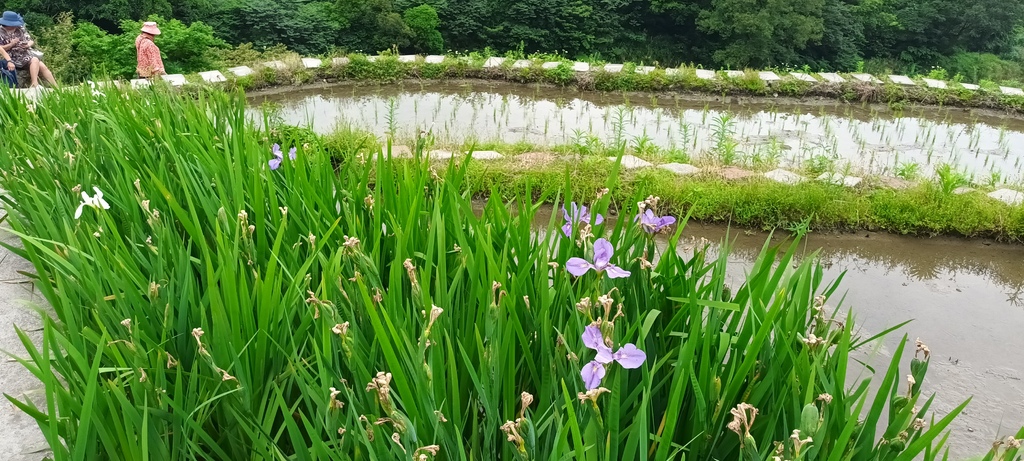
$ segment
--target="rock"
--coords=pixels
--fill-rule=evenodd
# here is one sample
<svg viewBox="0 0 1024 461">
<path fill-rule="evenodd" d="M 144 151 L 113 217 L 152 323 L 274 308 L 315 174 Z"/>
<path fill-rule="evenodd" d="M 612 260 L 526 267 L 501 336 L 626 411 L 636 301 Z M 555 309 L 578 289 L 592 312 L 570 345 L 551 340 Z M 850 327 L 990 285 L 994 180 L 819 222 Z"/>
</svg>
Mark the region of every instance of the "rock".
<svg viewBox="0 0 1024 461">
<path fill-rule="evenodd" d="M 894 83 L 907 86 L 916 86 L 915 82 L 907 76 L 897 75 L 888 75 L 889 79 Z"/>
<path fill-rule="evenodd" d="M 846 79 L 836 73 L 819 73 L 818 75 L 824 80 L 831 83 L 845 83 Z"/>
<path fill-rule="evenodd" d="M 439 64 L 443 63 L 445 57 L 441 55 L 429 55 L 425 57 L 425 63 L 430 64 Z"/>
<path fill-rule="evenodd" d="M 702 69 L 696 69 L 695 74 L 697 78 L 705 80 L 711 80 L 715 79 L 715 72 L 710 70 Z"/>
<path fill-rule="evenodd" d="M 743 169 L 736 167 L 727 167 L 718 171 L 718 174 L 723 178 L 727 180 L 742 180 L 757 175 L 754 172 Z"/>
<path fill-rule="evenodd" d="M 763 175 L 767 178 L 780 183 L 792 185 L 797 184 L 805 180 L 805 178 L 793 172 L 782 169 L 777 169 L 766 173 Z"/>
<path fill-rule="evenodd" d="M 654 166 L 649 162 L 636 156 L 630 155 L 623 155 L 621 163 L 622 167 L 628 170 L 644 168 Z M 613 162 L 617 160 L 617 157 L 608 157 L 609 160 L 613 161 Z"/>
<path fill-rule="evenodd" d="M 612 73 L 618 73 L 622 71 L 624 66 L 623 64 L 606 64 L 603 68 L 605 72 Z"/>
<path fill-rule="evenodd" d="M 471 155 L 473 159 L 480 160 L 497 160 L 503 158 L 502 154 L 495 151 L 474 151 Z"/>
<path fill-rule="evenodd" d="M 187 80 L 185 79 L 184 75 L 180 74 L 172 74 L 168 75 L 161 75 L 162 80 L 167 82 L 174 86 L 182 86 L 187 84 Z"/>
<path fill-rule="evenodd" d="M 247 66 L 241 66 L 237 67 L 229 68 L 228 71 L 238 77 L 245 77 L 253 74 L 253 69 Z"/>
<path fill-rule="evenodd" d="M 1011 206 L 1017 206 L 1024 203 L 1024 193 L 1009 189 L 1000 189 L 988 194 L 988 196 L 994 199 L 1005 203 Z"/>
<path fill-rule="evenodd" d="M 912 182 L 901 178 L 895 177 L 880 177 L 878 179 L 880 184 L 884 187 L 896 190 L 902 190 L 907 189 L 913 186 L 915 184 Z"/>
<path fill-rule="evenodd" d="M 817 180 L 826 182 L 851 188 L 858 186 L 863 180 L 864 178 L 848 176 L 836 173 L 825 173 L 816 178 Z"/>
<path fill-rule="evenodd" d="M 924 83 L 930 88 L 943 89 L 947 89 L 948 87 L 945 81 L 926 78 L 923 78 Z"/>
<path fill-rule="evenodd" d="M 302 58 L 301 61 L 303 66 L 307 69 L 311 69 L 318 68 L 322 65 L 322 61 L 320 59 L 312 58 Z"/>
<path fill-rule="evenodd" d="M 199 72 L 199 76 L 207 83 L 215 83 L 226 82 L 227 79 L 220 71 L 214 70 L 213 71 Z"/>
<path fill-rule="evenodd" d="M 682 176 L 692 175 L 701 172 L 701 169 L 695 166 L 689 164 L 675 163 L 670 163 L 659 165 L 658 167 L 666 170 L 676 174 Z"/>
</svg>

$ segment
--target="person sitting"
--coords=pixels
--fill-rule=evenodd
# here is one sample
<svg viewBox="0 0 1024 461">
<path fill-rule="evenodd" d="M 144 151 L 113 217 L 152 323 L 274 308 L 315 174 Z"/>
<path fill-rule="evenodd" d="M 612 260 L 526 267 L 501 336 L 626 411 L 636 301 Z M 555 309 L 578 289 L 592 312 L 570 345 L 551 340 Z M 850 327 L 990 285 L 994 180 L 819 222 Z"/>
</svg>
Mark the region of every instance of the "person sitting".
<svg viewBox="0 0 1024 461">
<path fill-rule="evenodd" d="M 16 68 L 9 54 L 0 46 L 0 81 L 4 82 L 11 88 L 17 88 L 17 75 Z"/>
<path fill-rule="evenodd" d="M 57 86 L 57 83 L 48 67 L 38 58 L 33 49 L 35 42 L 31 40 L 24 28 L 25 24 L 22 16 L 12 11 L 5 11 L 0 18 L 0 45 L 8 54 L 17 69 L 29 69 L 30 87 L 40 86 L 38 80 L 40 73 L 51 86 Z"/>
<path fill-rule="evenodd" d="M 165 74 L 165 71 L 161 56 L 160 50 L 154 42 L 154 37 L 161 34 L 161 32 L 156 22 L 145 22 L 141 30 L 142 33 L 136 38 L 137 60 L 138 60 L 137 71 L 138 75 L 142 78 L 154 78 L 159 76 Z"/>
</svg>

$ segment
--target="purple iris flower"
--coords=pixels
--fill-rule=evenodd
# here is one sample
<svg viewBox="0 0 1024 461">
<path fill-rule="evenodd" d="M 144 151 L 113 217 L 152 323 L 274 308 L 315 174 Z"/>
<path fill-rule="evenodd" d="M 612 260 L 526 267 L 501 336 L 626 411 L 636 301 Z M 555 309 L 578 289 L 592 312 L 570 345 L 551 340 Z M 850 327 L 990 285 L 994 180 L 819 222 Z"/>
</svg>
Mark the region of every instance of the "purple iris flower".
<svg viewBox="0 0 1024 461">
<path fill-rule="evenodd" d="M 581 376 L 588 390 L 596 389 L 601 383 L 607 371 L 605 365 L 610 364 L 614 361 L 619 363 L 624 369 L 634 369 L 640 367 L 646 359 L 646 354 L 631 343 L 626 344 L 617 351 L 613 352 L 605 343 L 602 332 L 596 325 L 588 325 L 581 337 L 585 346 L 597 352 L 595 359 L 584 366 L 581 371 Z"/>
<path fill-rule="evenodd" d="M 647 232 L 653 234 L 658 233 L 676 223 L 676 218 L 671 216 L 666 216 L 660 217 L 656 216 L 652 210 L 647 209 L 646 212 L 637 216 L 636 220 L 640 221 L 641 228 Z"/>
<path fill-rule="evenodd" d="M 584 223 L 591 224 L 591 214 L 587 206 L 578 206 L 575 202 L 571 202 L 571 213 L 563 207 L 563 215 L 566 222 L 561 228 L 566 236 L 571 236 L 573 231 L 573 226 L 578 223 Z M 604 219 L 602 215 L 597 214 L 592 225 L 599 225 L 603 223 Z"/>
<path fill-rule="evenodd" d="M 297 157 L 297 149 L 296 147 L 292 147 L 289 151 L 289 159 L 294 161 Z"/>
<path fill-rule="evenodd" d="M 590 270 L 594 270 L 599 273 L 607 272 L 608 278 L 624 278 L 630 276 L 631 272 L 622 269 L 610 263 L 611 258 L 614 254 L 614 249 L 610 243 L 606 239 L 602 238 L 595 241 L 594 246 L 594 262 L 592 263 L 584 259 L 576 257 L 570 258 L 565 265 L 566 269 L 574 276 L 579 277 L 585 274 Z"/>
<path fill-rule="evenodd" d="M 283 160 L 283 154 L 280 145 L 275 143 L 272 147 L 272 153 L 274 157 L 268 163 L 271 170 L 276 170 L 280 167 Z"/>
</svg>

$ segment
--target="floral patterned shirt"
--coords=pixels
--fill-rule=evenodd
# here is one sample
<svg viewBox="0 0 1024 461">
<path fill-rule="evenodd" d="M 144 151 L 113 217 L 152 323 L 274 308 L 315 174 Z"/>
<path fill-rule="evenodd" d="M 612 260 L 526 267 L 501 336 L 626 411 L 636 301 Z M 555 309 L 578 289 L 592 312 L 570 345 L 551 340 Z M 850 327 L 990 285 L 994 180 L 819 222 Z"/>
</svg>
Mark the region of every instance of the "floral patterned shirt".
<svg viewBox="0 0 1024 461">
<path fill-rule="evenodd" d="M 145 35 L 139 35 L 136 39 L 135 43 L 136 45 L 138 62 L 137 71 L 140 77 L 147 78 L 161 75 L 165 73 L 164 67 L 159 49 L 151 39 Z"/>
</svg>

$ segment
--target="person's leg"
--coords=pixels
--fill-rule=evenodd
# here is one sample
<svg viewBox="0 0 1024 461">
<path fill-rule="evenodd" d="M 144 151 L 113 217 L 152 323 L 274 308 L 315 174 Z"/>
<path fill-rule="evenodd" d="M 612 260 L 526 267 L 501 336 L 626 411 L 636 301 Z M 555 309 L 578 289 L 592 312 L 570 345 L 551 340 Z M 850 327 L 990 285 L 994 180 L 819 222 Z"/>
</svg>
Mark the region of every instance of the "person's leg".
<svg viewBox="0 0 1024 461">
<path fill-rule="evenodd" d="M 53 87 L 57 87 L 57 83 L 52 73 L 48 68 L 45 63 L 40 61 L 40 73 L 45 80 Z"/>
<path fill-rule="evenodd" d="M 38 79 L 40 68 L 40 62 L 36 57 L 32 57 L 30 61 L 29 68 L 30 84 L 30 88 L 38 86 Z"/>
</svg>

